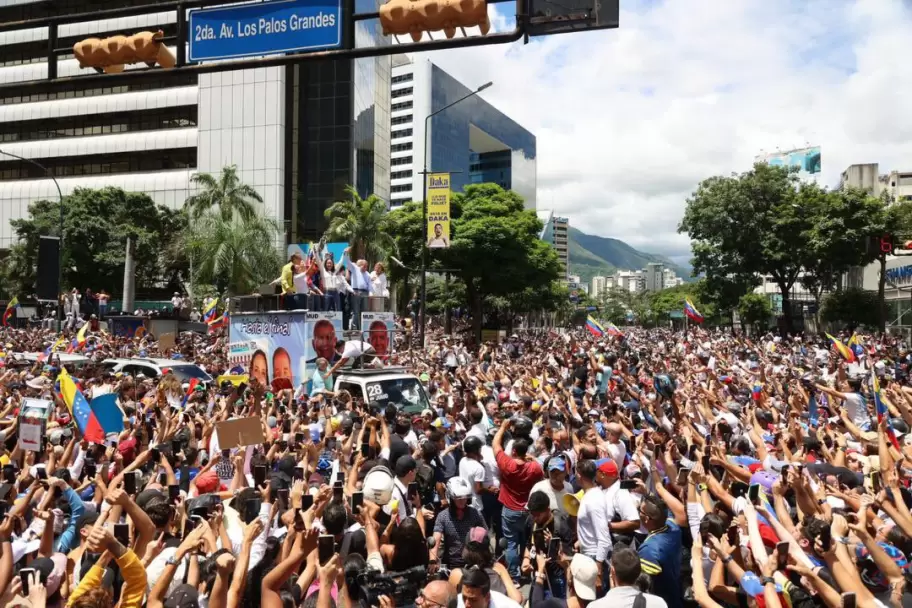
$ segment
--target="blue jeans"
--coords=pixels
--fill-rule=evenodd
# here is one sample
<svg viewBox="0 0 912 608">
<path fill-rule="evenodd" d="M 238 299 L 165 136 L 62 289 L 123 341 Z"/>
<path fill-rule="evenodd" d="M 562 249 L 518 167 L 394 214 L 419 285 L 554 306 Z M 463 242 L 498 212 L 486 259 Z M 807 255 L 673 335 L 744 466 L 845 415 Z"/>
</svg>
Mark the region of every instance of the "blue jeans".
<svg viewBox="0 0 912 608">
<path fill-rule="evenodd" d="M 351 295 L 352 313 L 351 324 L 353 329 L 361 329 L 361 314 L 367 301 L 369 294 L 367 290 L 354 289 L 354 294 Z"/>
<path fill-rule="evenodd" d="M 329 311 L 340 311 L 342 310 L 340 302 L 340 295 L 338 291 L 331 291 L 325 293 L 323 297 L 324 310 Z"/>
<path fill-rule="evenodd" d="M 503 535 L 507 542 L 506 557 L 508 570 L 512 578 L 517 579 L 520 574 L 520 565 L 524 548 L 528 541 L 527 531 L 530 526 L 530 519 L 527 511 L 515 511 L 503 505 L 502 510 L 502 527 Z"/>
<path fill-rule="evenodd" d="M 549 568 L 547 574 L 550 590 L 545 596 L 560 599 L 566 599 L 567 595 L 567 584 L 565 570 L 558 568 Z"/>
</svg>

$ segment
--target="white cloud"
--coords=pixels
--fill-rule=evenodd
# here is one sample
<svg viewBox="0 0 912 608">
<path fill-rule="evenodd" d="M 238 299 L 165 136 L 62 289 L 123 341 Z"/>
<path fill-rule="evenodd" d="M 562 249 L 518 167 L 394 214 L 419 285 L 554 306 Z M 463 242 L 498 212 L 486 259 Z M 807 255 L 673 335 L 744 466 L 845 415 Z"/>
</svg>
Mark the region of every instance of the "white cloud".
<svg viewBox="0 0 912 608">
<path fill-rule="evenodd" d="M 818 0 L 770 1 L 666 0 L 662 2 L 623 2 L 619 29 L 538 38 L 526 46 L 521 43 L 436 52 L 433 60 L 470 87 L 493 79 L 495 85 L 482 96 L 538 136 L 539 207 L 551 207 L 591 233 L 620 238 L 637 247 L 671 255 L 687 255 L 688 238 L 675 232 L 688 196 L 702 178 L 747 170 L 758 153 L 813 143 L 822 145 L 823 183 L 835 187 L 842 170 L 851 163 L 880 162 L 882 171 L 912 168 L 912 111 L 906 110 L 912 93 L 912 65 L 904 57 L 912 17 L 899 0 Z M 514 24 L 503 18 L 511 4 L 499 4 L 493 26 L 501 32 Z"/>
</svg>

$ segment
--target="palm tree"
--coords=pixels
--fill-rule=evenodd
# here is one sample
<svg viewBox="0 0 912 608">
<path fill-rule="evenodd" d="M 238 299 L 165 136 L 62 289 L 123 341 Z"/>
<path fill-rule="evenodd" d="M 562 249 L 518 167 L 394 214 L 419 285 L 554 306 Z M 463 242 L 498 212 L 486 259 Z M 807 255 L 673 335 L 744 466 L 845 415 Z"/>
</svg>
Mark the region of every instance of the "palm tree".
<svg viewBox="0 0 912 608">
<path fill-rule="evenodd" d="M 396 244 L 389 232 L 388 210 L 385 201 L 372 194 L 364 200 L 353 186 L 349 186 L 344 190 L 352 199 L 335 202 L 324 212 L 330 223 L 325 236 L 332 241 L 346 241 L 352 248 L 352 260 L 365 259 L 372 262 L 382 259 L 389 253 L 397 251 Z"/>
<path fill-rule="evenodd" d="M 257 290 L 260 286 L 273 280 L 279 275 L 282 261 L 277 245 L 281 234 L 278 222 L 271 218 L 256 213 L 248 219 L 226 218 L 221 214 L 206 214 L 191 226 L 187 242 L 191 257 L 194 261 L 194 282 L 215 284 L 220 292 L 226 292 L 230 295 L 249 294 Z"/>
<path fill-rule="evenodd" d="M 198 219 L 211 209 L 216 208 L 223 219 L 227 221 L 237 216 L 244 220 L 249 220 L 256 214 L 257 208 L 256 203 L 263 203 L 263 199 L 254 188 L 241 182 L 238 176 L 236 164 L 224 167 L 218 177 L 205 173 L 196 173 L 190 179 L 199 189 L 198 193 L 189 197 L 185 203 L 191 219 Z"/>
</svg>

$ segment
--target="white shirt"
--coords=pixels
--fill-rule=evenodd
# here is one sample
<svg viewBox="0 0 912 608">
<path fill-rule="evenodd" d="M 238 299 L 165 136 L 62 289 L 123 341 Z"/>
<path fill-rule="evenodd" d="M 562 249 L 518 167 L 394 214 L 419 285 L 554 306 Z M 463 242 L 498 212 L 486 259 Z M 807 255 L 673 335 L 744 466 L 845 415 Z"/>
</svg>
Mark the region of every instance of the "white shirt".
<svg viewBox="0 0 912 608">
<path fill-rule="evenodd" d="M 604 493 L 598 488 L 591 488 L 584 495 L 579 505 L 577 528 L 579 544 L 579 552 L 593 558 L 598 562 L 604 562 L 611 550 L 612 544 L 609 530 Z"/>
<path fill-rule="evenodd" d="M 459 476 L 467 481 L 472 489 L 472 493 L 471 506 L 481 512 L 482 508 L 481 496 L 475 492 L 476 483 L 484 483 L 485 475 L 485 467 L 479 462 L 469 457 L 465 457 L 460 460 L 459 467 Z"/>
<path fill-rule="evenodd" d="M 596 600 L 589 604 L 589 608 L 632 608 L 636 597 L 640 593 L 637 588 L 630 586 L 614 587 L 602 598 Z M 642 593 L 646 608 L 667 608 L 667 604 L 663 598 L 649 593 Z"/>
<path fill-rule="evenodd" d="M 384 273 L 378 275 L 376 272 L 371 272 L 370 276 L 372 285 L 372 294 L 379 296 L 388 296 L 387 275 Z"/>
<path fill-rule="evenodd" d="M 572 486 L 565 481 L 562 490 L 555 490 L 551 484 L 549 479 L 545 479 L 536 483 L 530 491 L 530 495 L 535 492 L 543 492 L 548 496 L 551 510 L 558 510 L 566 514 L 563 504 L 563 499 L 565 495 L 572 494 Z"/>
<path fill-rule="evenodd" d="M 481 449 L 482 463 L 485 469 L 485 476 L 484 485 L 487 487 L 493 486 L 499 488 L 500 486 L 500 481 L 499 477 L 500 471 L 496 462 L 496 458 L 492 447 L 484 444 Z"/>
<path fill-rule="evenodd" d="M 846 393 L 844 400 L 847 415 L 850 417 L 854 424 L 860 427 L 870 422 L 870 418 L 863 399 L 858 393 Z"/>
<path fill-rule="evenodd" d="M 491 590 L 490 593 L 490 601 L 489 606 L 492 608 L 522 608 L 521 605 L 508 597 L 496 591 Z M 465 605 L 461 592 L 458 597 L 458 608 L 464 608 Z"/>
<path fill-rule="evenodd" d="M 293 275 L 293 283 L 296 294 L 307 294 L 309 290 L 307 279 L 307 273 L 303 272 L 301 273 Z"/>
<path fill-rule="evenodd" d="M 637 504 L 634 500 L 629 491 L 620 488 L 620 481 L 618 480 L 606 490 L 604 490 L 606 506 L 606 513 L 609 523 L 614 520 L 616 514 L 620 521 L 636 521 L 640 519 Z"/>
<path fill-rule="evenodd" d="M 627 453 L 625 445 L 619 441 L 618 444 L 607 442 L 607 448 L 608 456 L 614 461 L 617 466 L 619 471 L 623 470 L 625 460 Z"/>
</svg>

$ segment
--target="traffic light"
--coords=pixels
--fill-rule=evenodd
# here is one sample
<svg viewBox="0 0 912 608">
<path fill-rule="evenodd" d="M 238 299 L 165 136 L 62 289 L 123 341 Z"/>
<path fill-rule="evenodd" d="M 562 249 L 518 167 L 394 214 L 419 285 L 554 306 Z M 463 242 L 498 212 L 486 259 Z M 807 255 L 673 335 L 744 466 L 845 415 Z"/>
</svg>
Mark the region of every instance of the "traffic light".
<svg viewBox="0 0 912 608">
<path fill-rule="evenodd" d="M 453 38 L 458 28 L 478 26 L 484 36 L 490 29 L 486 0 L 390 0 L 380 8 L 380 20 L 384 35 L 400 35 L 409 34 L 414 42 L 420 42 L 423 32 L 443 31 L 447 38 Z"/>
<path fill-rule="evenodd" d="M 75 56 L 81 68 L 91 68 L 108 73 L 122 73 L 126 64 L 145 63 L 150 67 L 157 64 L 164 68 L 172 68 L 176 65 L 175 57 L 162 41 L 164 33 L 160 30 L 156 32 L 145 31 L 129 36 L 116 35 L 104 39 L 88 38 L 76 43 L 73 48 Z"/>
<path fill-rule="evenodd" d="M 894 252 L 894 247 L 893 238 L 891 234 L 885 234 L 880 237 L 880 253 L 892 255 Z"/>
</svg>

